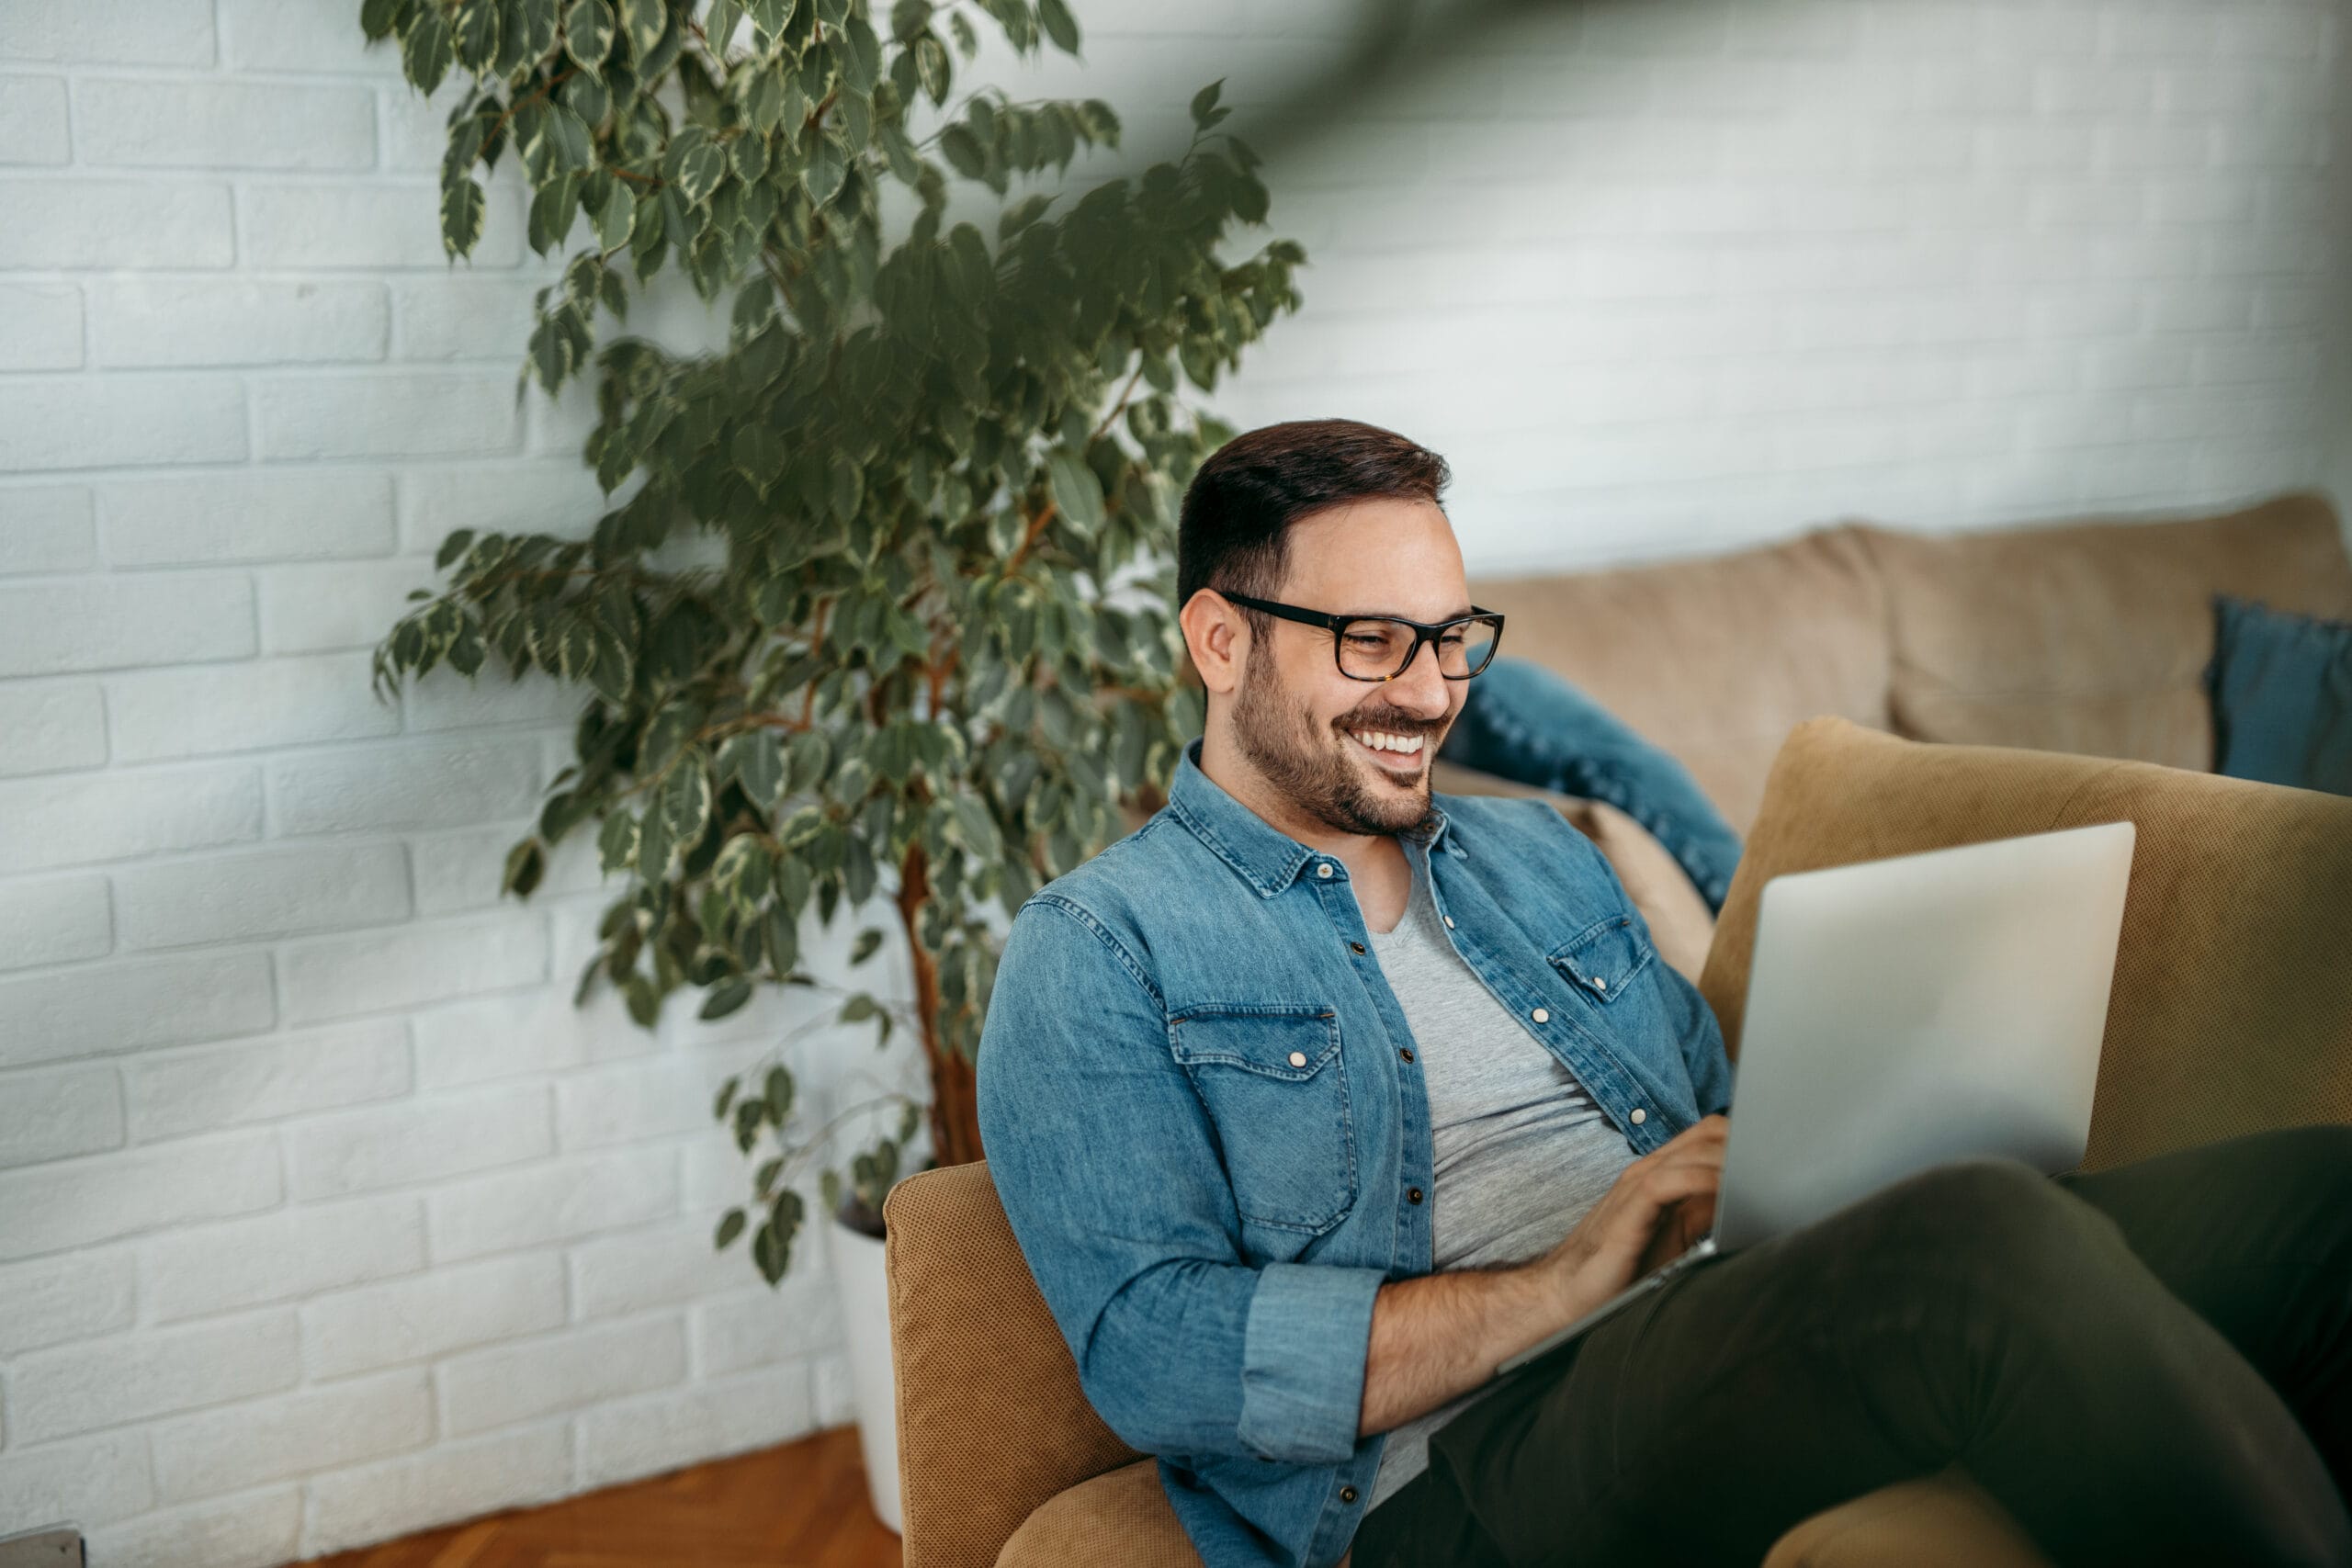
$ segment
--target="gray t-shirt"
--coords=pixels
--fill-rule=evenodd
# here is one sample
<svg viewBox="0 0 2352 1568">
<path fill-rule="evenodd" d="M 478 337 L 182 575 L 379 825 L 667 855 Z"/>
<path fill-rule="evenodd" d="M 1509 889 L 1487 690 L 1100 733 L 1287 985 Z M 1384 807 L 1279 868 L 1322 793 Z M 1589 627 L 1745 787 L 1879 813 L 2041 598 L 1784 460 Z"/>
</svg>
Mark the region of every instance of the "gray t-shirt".
<svg viewBox="0 0 2352 1568">
<path fill-rule="evenodd" d="M 1433 902 L 1424 848 L 1401 839 L 1415 879 L 1405 913 L 1393 931 L 1367 933 L 1382 969 L 1406 1017 L 1429 1101 L 1434 1147 L 1431 1224 L 1434 1269 L 1515 1264 L 1541 1256 L 1566 1236 L 1637 1156 L 1572 1073 L 1532 1037 L 1457 953 Z M 1492 1380 L 1391 1430 L 1369 1500 L 1374 1507 L 1426 1467 L 1428 1437 L 1498 1384 Z"/>
</svg>

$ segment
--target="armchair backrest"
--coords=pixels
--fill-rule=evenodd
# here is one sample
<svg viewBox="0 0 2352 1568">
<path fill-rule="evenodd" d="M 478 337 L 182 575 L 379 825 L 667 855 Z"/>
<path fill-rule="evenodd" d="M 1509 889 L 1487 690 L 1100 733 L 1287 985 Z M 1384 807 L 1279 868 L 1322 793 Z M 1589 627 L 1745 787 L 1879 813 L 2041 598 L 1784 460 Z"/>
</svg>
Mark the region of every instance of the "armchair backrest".
<svg viewBox="0 0 2352 1568">
<path fill-rule="evenodd" d="M 1780 751 L 1720 919 L 1701 983 L 1736 1061 L 1761 888 L 1772 875 L 2038 831 L 2129 818 L 2136 824 L 2134 852 L 2084 1170 L 2256 1130 L 2317 1122 L 2352 1122 L 2352 799 L 2151 763 L 2014 748 L 1920 743 L 1825 716 L 1797 726 Z"/>
</svg>

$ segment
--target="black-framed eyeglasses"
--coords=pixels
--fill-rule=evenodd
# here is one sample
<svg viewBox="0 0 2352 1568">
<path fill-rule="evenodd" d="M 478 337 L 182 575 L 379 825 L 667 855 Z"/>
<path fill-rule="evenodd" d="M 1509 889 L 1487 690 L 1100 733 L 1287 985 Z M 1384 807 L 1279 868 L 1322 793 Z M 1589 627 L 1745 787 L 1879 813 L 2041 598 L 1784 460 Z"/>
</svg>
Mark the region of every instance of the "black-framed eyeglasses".
<svg viewBox="0 0 2352 1568">
<path fill-rule="evenodd" d="M 1473 606 L 1471 614 L 1437 624 L 1426 624 L 1396 616 L 1342 615 L 1311 610 L 1217 589 L 1225 599 L 1294 622 L 1330 629 L 1334 635 L 1335 659 L 1343 676 L 1364 682 L 1387 682 L 1401 676 L 1412 665 L 1424 643 L 1436 643 L 1441 675 L 1449 680 L 1467 680 L 1480 673 L 1491 660 L 1499 642 L 1505 616 Z"/>
</svg>

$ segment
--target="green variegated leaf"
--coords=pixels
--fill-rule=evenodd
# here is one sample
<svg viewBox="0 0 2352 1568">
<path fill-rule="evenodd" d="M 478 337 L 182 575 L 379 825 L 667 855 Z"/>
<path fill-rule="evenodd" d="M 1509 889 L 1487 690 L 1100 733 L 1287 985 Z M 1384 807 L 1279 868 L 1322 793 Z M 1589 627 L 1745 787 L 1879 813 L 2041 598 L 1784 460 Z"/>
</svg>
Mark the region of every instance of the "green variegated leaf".
<svg viewBox="0 0 2352 1568">
<path fill-rule="evenodd" d="M 663 174 L 689 206 L 701 206 L 725 176 L 728 165 L 726 152 L 711 141 L 700 126 L 688 125 L 673 137 L 663 163 Z"/>
<path fill-rule="evenodd" d="M 985 804 L 973 795 L 960 794 L 951 797 L 948 804 L 963 844 L 977 856 L 993 860 L 1000 852 L 999 836 Z"/>
<path fill-rule="evenodd" d="M 1206 128 L 1210 123 L 1211 111 L 1215 108 L 1221 92 L 1223 77 L 1195 92 L 1189 107 L 1190 117 L 1197 127 Z"/>
<path fill-rule="evenodd" d="M 559 636 L 559 671 L 565 679 L 579 679 L 593 667 L 595 655 L 595 641 L 594 630 L 586 621 L 575 617 L 567 621 Z"/>
<path fill-rule="evenodd" d="M 753 1259 L 763 1278 L 773 1286 L 782 1279 L 789 1264 L 789 1242 L 777 1235 L 770 1224 L 763 1222 L 755 1233 L 752 1245 Z"/>
<path fill-rule="evenodd" d="M 566 53 L 572 62 L 586 71 L 598 71 L 610 53 L 616 31 L 616 18 L 610 0 L 571 0 L 563 12 L 563 29 Z"/>
<path fill-rule="evenodd" d="M 403 37 L 403 68 L 408 80 L 422 93 L 431 94 L 446 75 L 454 59 L 452 29 L 447 17 L 437 6 L 426 5 L 415 12 Z"/>
<path fill-rule="evenodd" d="M 756 185 L 763 178 L 769 165 L 769 144 L 763 136 L 748 134 L 737 136 L 729 146 L 730 161 L 737 177 L 746 185 Z"/>
<path fill-rule="evenodd" d="M 988 159 L 978 137 L 971 128 L 961 123 L 947 127 L 939 139 L 941 151 L 958 173 L 971 179 L 981 179 L 988 169 Z"/>
<path fill-rule="evenodd" d="M 632 52 L 639 60 L 641 73 L 644 62 L 650 58 L 663 37 L 668 22 L 666 0 L 618 0 L 618 18 Z"/>
<path fill-rule="evenodd" d="M 585 171 L 594 166 L 596 160 L 590 126 L 572 107 L 558 103 L 548 109 L 545 126 L 553 168 L 563 171 Z"/>
<path fill-rule="evenodd" d="M 453 37 L 456 62 L 478 77 L 490 71 L 495 63 L 499 46 L 500 9 L 494 0 L 477 0 L 456 12 Z"/>
<path fill-rule="evenodd" d="M 638 211 L 638 202 L 634 192 L 626 183 L 616 182 L 602 209 L 595 216 L 594 222 L 599 248 L 607 253 L 617 251 L 629 243 Z M 624 295 L 619 300 L 607 300 L 618 316 L 625 313 L 626 303 Z M 608 274 L 604 287 L 616 287 L 618 282 Z"/>
<path fill-rule="evenodd" d="M 910 51 L 914 62 L 916 73 L 922 89 L 935 106 L 944 104 L 952 87 L 953 76 L 952 62 L 944 44 L 933 34 L 926 33 L 916 40 Z"/>
<path fill-rule="evenodd" d="M 785 751 L 774 732 L 763 729 L 736 735 L 724 743 L 718 756 L 719 777 L 739 780 L 746 795 L 763 809 L 772 807 L 781 789 L 785 774 Z"/>
<path fill-rule="evenodd" d="M 825 736 L 810 730 L 795 736 L 790 745 L 788 777 L 785 787 L 791 792 L 797 793 L 815 788 L 824 776 L 831 763 L 831 746 Z"/>
<path fill-rule="evenodd" d="M 526 898 L 536 888 L 543 876 L 546 863 L 543 847 L 537 839 L 526 839 L 514 845 L 506 861 L 500 891 Z"/>
<path fill-rule="evenodd" d="M 560 0 L 505 0 L 506 17 L 503 28 L 504 42 L 501 56 L 500 73 L 511 76 L 515 68 L 526 61 L 536 62 L 547 58 L 557 45 Z"/>
<path fill-rule="evenodd" d="M 812 207 L 822 208 L 842 188 L 847 170 L 847 163 L 838 144 L 829 136 L 820 138 L 803 175 L 804 185 Z"/>
<path fill-rule="evenodd" d="M 741 0 L 713 0 L 704 18 L 704 31 L 713 50 L 724 55 L 741 25 L 744 14 Z"/>
<path fill-rule="evenodd" d="M 361 10 L 361 24 L 364 34 L 371 41 L 379 40 L 393 34 L 406 21 L 414 0 L 363 0 Z"/>
<path fill-rule="evenodd" d="M 468 255 L 481 236 L 484 209 L 484 194 L 480 185 L 469 176 L 462 176 L 444 186 L 441 218 L 445 252 L 451 256 Z"/>
<path fill-rule="evenodd" d="M 752 989 L 751 981 L 738 977 L 722 983 L 711 990 L 699 1010 L 698 1016 L 705 1021 L 713 1021 L 723 1018 L 738 1010 L 751 999 Z"/>
<path fill-rule="evenodd" d="M 771 964 L 779 976 L 790 974 L 798 955 L 797 929 L 798 905 L 780 902 L 770 909 L 763 929 L 764 940 Z"/>
<path fill-rule="evenodd" d="M 843 72 L 854 96 L 861 98 L 870 93 L 882 75 L 881 43 L 862 11 L 853 13 L 843 28 L 851 47 Z"/>
<path fill-rule="evenodd" d="M 562 243 L 578 217 L 580 181 L 576 175 L 567 174 L 559 175 L 538 189 L 530 209 L 526 236 L 533 250 L 543 255 Z"/>
<path fill-rule="evenodd" d="M 1078 454 L 1065 447 L 1055 450 L 1048 464 L 1053 493 L 1063 516 L 1080 532 L 1091 535 L 1101 527 L 1103 520 L 1103 495 L 1099 479 Z"/>
<path fill-rule="evenodd" d="M 795 8 L 794 0 L 746 0 L 746 8 L 760 37 L 762 48 L 782 32 Z"/>
<path fill-rule="evenodd" d="M 609 814 L 600 829 L 598 838 L 600 871 L 607 875 L 632 863 L 637 854 L 637 820 L 625 811 Z"/>
</svg>

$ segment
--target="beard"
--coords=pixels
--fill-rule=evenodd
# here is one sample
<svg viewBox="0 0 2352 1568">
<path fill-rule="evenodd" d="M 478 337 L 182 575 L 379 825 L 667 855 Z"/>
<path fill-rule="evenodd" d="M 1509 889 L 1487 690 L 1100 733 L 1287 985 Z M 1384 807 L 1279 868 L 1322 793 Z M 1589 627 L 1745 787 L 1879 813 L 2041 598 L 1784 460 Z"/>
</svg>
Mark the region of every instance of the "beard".
<svg viewBox="0 0 2352 1568">
<path fill-rule="evenodd" d="M 1439 736 L 1416 718 L 1366 715 L 1351 727 L 1319 728 L 1306 705 L 1291 701 L 1271 674 L 1271 660 L 1252 649 L 1231 717 L 1238 748 L 1262 777 L 1306 815 L 1336 831 L 1356 835 L 1422 833 L 1434 826 L 1430 762 Z M 1343 728 L 1379 729 L 1425 737 L 1422 770 L 1408 791 L 1382 788 L 1365 782 L 1360 763 L 1347 754 L 1351 744 Z"/>
</svg>

